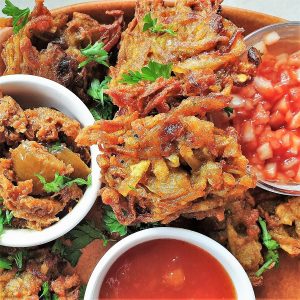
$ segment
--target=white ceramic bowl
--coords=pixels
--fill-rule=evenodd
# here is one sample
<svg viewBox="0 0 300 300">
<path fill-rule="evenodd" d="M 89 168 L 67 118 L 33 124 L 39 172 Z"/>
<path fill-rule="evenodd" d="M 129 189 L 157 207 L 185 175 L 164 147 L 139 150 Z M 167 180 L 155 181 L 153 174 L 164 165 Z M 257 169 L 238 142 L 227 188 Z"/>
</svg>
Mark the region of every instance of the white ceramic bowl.
<svg viewBox="0 0 300 300">
<path fill-rule="evenodd" d="M 76 95 L 61 85 L 53 81 L 40 77 L 28 75 L 9 75 L 0 77 L 0 90 L 2 90 L 3 94 L 11 96 L 19 103 L 22 108 L 39 107 L 52 107 L 79 121 L 83 127 L 94 123 L 93 117 L 87 108 Z M 87 188 L 83 196 L 70 213 L 51 226 L 41 231 L 37 231 L 26 229 L 5 229 L 4 233 L 0 236 L 0 245 L 14 247 L 27 247 L 34 246 L 46 243 L 56 239 L 65 234 L 76 226 L 86 215 L 90 210 L 96 200 L 98 191 L 100 187 L 100 171 L 96 159 L 99 152 L 97 146 L 91 146 L 91 167 L 92 185 Z"/>
<path fill-rule="evenodd" d="M 230 277 L 236 291 L 237 299 L 242 300 L 255 300 L 255 297 L 253 289 L 249 279 L 243 268 L 234 256 L 225 248 L 210 238 L 199 233 L 185 229 L 166 227 L 156 228 L 148 229 L 132 234 L 120 241 L 111 248 L 108 251 L 101 259 L 94 270 L 88 283 L 85 295 L 84 300 L 97 300 L 99 295 L 102 283 L 108 271 L 116 260 L 125 252 L 137 245 L 151 240 L 162 239 L 173 239 L 187 242 L 196 246 L 210 253 L 224 268 Z"/>
</svg>

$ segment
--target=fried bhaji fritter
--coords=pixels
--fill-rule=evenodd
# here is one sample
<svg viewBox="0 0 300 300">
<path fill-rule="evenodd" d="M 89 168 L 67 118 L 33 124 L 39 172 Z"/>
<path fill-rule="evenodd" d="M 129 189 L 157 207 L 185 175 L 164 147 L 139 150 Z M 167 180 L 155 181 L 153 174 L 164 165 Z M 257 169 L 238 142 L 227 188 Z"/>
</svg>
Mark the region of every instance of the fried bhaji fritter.
<svg viewBox="0 0 300 300">
<path fill-rule="evenodd" d="M 205 95 L 211 92 L 229 95 L 233 84 L 241 85 L 250 81 L 255 73 L 256 67 L 254 63 L 241 62 L 240 57 L 246 50 L 242 35 L 243 30 L 237 27 L 219 14 L 219 5 L 221 1 L 197 1 L 181 0 L 175 1 L 174 7 L 166 7 L 162 0 L 148 1 L 137 1 L 135 16 L 123 34 L 116 67 L 110 67 L 112 79 L 108 92 L 116 105 L 125 109 L 129 112 L 138 111 L 144 116 L 153 111 L 166 112 L 183 97 Z M 154 82 L 143 81 L 133 85 L 128 85 L 121 83 L 122 76 L 130 71 L 139 71 L 151 61 L 172 65 L 173 76 L 169 79 L 160 78 Z M 153 32 L 149 30 L 144 31 L 144 17 L 149 13 L 162 27 L 172 29 L 175 34 Z"/>
<path fill-rule="evenodd" d="M 87 149 L 78 147 L 74 141 L 80 130 L 80 123 L 70 118 L 58 111 L 46 107 L 23 110 L 12 97 L 7 96 L 0 98 L 0 108 L 4 109 L 0 114 L 0 122 L 2 131 L 0 144 L 4 145 L 0 158 L 0 197 L 4 199 L 0 209 L 12 211 L 14 218 L 14 222 L 17 226 L 40 230 L 59 220 L 58 214 L 71 208 L 83 196 L 83 190 L 75 184 L 65 187 L 57 193 L 49 194 L 45 192 L 43 185 L 36 175 L 43 176 L 47 183 L 53 181 L 56 174 L 77 178 L 77 177 L 86 179 L 90 171 L 86 163 L 73 148 L 84 155 L 89 162 L 89 154 Z M 59 142 L 61 137 L 66 138 L 66 143 L 60 145 L 58 150 L 53 153 L 47 148 L 53 142 Z M 70 144 L 72 149 L 67 148 L 65 144 Z"/>
<path fill-rule="evenodd" d="M 5 96 L 0 98 L 0 144 L 5 143 L 8 145 L 13 145 L 21 140 L 24 134 L 27 130 L 28 121 L 24 112 L 17 102 L 9 96 Z"/>
<path fill-rule="evenodd" d="M 119 221 L 124 224 L 130 224 L 138 222 L 152 222 L 161 221 L 166 224 L 184 214 L 192 214 L 220 207 L 224 209 L 224 203 L 243 197 L 245 191 L 256 184 L 254 178 L 246 173 L 247 160 L 241 153 L 234 130 L 230 128 L 225 131 L 215 128 L 213 123 L 202 119 L 207 112 L 224 108 L 228 100 L 224 95 L 214 97 L 192 97 L 185 100 L 178 106 L 167 113 L 138 119 L 138 114 L 120 116 L 111 121 L 98 121 L 92 126 L 83 129 L 76 140 L 79 145 L 90 145 L 98 142 L 102 153 L 97 160 L 101 168 L 104 182 L 106 186 L 101 191 L 102 201 L 112 207 Z"/>
<path fill-rule="evenodd" d="M 27 299 L 40 299 L 43 283 L 48 282 L 50 287 L 49 291 L 56 294 L 60 299 L 71 300 L 79 300 L 80 279 L 77 274 L 62 274 L 62 263 L 61 259 L 54 255 L 46 248 L 41 248 L 43 249 L 29 250 L 23 260 L 23 267 L 20 271 L 15 267 L 11 270 L 0 270 L 0 300 Z M 10 250 L 8 254 L 6 248 L 1 255 L 15 254 Z"/>
<path fill-rule="evenodd" d="M 101 24 L 89 16 L 81 13 L 75 13 L 69 22 L 69 15 L 62 15 L 52 16 L 49 10 L 43 6 L 43 1 L 36 1 L 36 5 L 30 16 L 27 25 L 16 34 L 13 34 L 8 40 L 3 47 L 2 56 L 5 66 L 5 70 L 4 75 L 11 74 L 31 74 L 47 78 L 57 82 L 65 86 L 74 92 L 84 101 L 89 101 L 87 90 L 92 79 L 104 74 L 103 67 L 94 63 L 90 64 L 81 70 L 77 68 L 79 64 L 86 59 L 79 50 L 91 44 L 101 40 L 104 44 L 104 50 L 109 51 L 118 44 L 121 34 L 123 23 L 123 11 L 115 11 L 107 12 L 107 14 L 112 16 L 115 20 L 111 25 Z"/>
</svg>

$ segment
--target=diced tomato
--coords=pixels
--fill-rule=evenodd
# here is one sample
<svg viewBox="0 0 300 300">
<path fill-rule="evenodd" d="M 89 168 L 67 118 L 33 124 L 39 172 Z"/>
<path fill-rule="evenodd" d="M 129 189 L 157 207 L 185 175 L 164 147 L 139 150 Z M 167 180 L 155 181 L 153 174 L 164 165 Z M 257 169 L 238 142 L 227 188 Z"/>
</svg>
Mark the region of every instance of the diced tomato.
<svg viewBox="0 0 300 300">
<path fill-rule="evenodd" d="M 254 168 L 257 176 L 269 180 L 274 180 L 284 182 L 296 182 L 300 183 L 300 51 L 292 54 L 284 53 L 274 56 L 267 52 L 263 56 L 262 62 L 257 71 L 257 75 L 252 84 L 244 88 L 237 88 L 232 102 L 235 111 L 235 115 L 232 120 L 234 126 L 238 132 L 243 152 L 248 159 L 252 169 Z M 272 35 L 268 38 L 272 39 Z"/>
</svg>

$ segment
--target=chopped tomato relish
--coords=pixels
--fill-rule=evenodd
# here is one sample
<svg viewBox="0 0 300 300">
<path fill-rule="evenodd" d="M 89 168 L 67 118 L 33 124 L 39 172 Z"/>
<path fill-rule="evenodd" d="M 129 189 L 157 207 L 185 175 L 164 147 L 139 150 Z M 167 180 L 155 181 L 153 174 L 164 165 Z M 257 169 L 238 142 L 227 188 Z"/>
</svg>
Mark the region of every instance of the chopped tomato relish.
<svg viewBox="0 0 300 300">
<path fill-rule="evenodd" d="M 291 54 L 283 53 L 278 55 L 274 55 L 269 53 L 263 55 L 261 64 L 258 68 L 257 75 L 252 84 L 246 87 L 235 89 L 231 105 L 234 109 L 233 125 L 237 129 L 242 147 L 243 153 L 249 160 L 250 165 L 254 168 L 258 178 L 275 181 L 284 182 L 300 182 L 300 50 Z"/>
</svg>

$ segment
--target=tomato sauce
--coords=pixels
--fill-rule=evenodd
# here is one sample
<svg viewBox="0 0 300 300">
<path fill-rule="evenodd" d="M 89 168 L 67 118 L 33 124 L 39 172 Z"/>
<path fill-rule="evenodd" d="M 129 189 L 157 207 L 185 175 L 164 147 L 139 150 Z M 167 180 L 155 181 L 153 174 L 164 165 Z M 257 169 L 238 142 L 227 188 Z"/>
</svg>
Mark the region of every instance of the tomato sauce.
<svg viewBox="0 0 300 300">
<path fill-rule="evenodd" d="M 100 291 L 99 299 L 165 299 L 169 298 L 186 299 L 236 299 L 236 295 L 234 287 L 228 274 L 219 262 L 207 252 L 195 246 L 185 242 L 171 239 L 161 239 L 147 242 L 134 247 L 125 253 L 112 265 L 105 278 Z"/>
<path fill-rule="evenodd" d="M 284 43 L 282 42 L 270 47 L 267 53 L 263 55 L 261 64 L 258 68 L 257 75 L 252 84 L 243 88 L 235 88 L 234 93 L 234 97 L 231 103 L 234 110 L 233 125 L 238 131 L 243 153 L 248 159 L 258 178 L 285 183 L 292 182 L 300 183 L 300 57 L 299 44 L 295 43 Z"/>
</svg>

